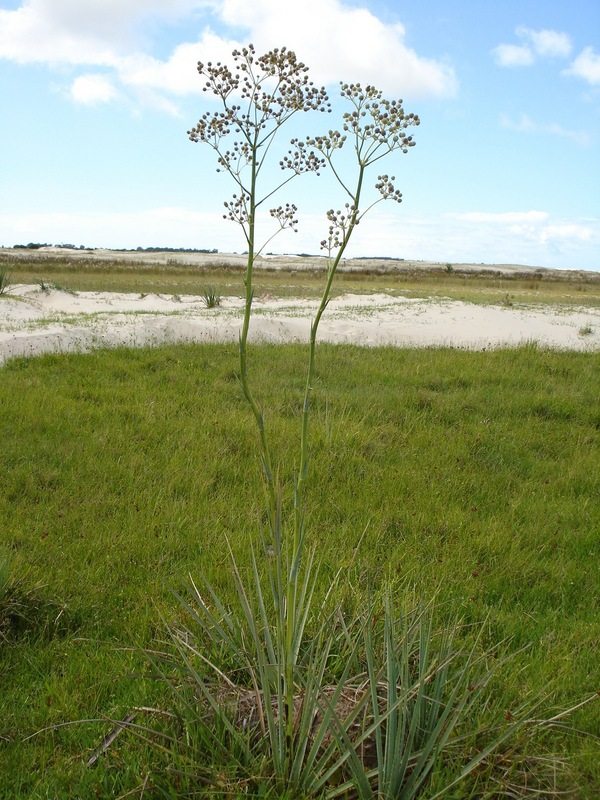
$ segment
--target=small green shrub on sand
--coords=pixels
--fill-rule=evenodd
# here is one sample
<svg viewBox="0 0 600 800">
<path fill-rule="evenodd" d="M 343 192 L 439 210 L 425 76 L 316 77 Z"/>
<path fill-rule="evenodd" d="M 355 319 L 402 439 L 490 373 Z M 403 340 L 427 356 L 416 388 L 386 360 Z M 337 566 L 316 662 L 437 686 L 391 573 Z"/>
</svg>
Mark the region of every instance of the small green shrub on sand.
<svg viewBox="0 0 600 800">
<path fill-rule="evenodd" d="M 6 294 L 11 284 L 11 274 L 8 269 L 0 265 L 0 295 Z"/>
<path fill-rule="evenodd" d="M 213 286 L 208 286 L 203 290 L 202 294 L 202 298 L 206 308 L 210 309 L 219 307 L 221 304 L 221 296 L 217 290 Z"/>
</svg>

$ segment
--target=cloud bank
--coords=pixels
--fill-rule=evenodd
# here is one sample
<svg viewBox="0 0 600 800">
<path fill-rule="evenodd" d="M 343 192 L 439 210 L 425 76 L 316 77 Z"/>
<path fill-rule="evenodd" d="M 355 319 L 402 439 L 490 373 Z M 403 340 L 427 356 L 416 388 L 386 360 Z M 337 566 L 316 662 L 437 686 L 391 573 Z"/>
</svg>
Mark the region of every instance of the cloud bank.
<svg viewBox="0 0 600 800">
<path fill-rule="evenodd" d="M 386 211 L 373 214 L 365 231 L 359 230 L 347 257 L 378 256 L 460 263 L 515 264 L 555 268 L 600 270 L 600 218 L 570 218 L 551 215 L 547 211 L 533 209 L 524 211 L 487 212 L 479 211 L 440 214 L 399 214 Z M 57 243 L 66 240 L 89 246 L 127 248 L 158 246 L 218 248 L 220 252 L 239 251 L 242 244 L 236 227 L 224 221 L 220 212 L 202 212 L 181 207 L 167 207 L 128 212 L 41 212 L 0 214 L 0 230 L 11 231 L 17 242 L 42 241 Z M 316 252 L 315 245 L 322 237 L 327 224 L 324 215 L 305 214 L 300 217 L 300 233 L 287 233 L 277 241 L 274 251 L 287 253 Z M 273 230 L 269 227 L 258 231 L 258 238 L 264 240 Z"/>
<path fill-rule="evenodd" d="M 341 80 L 371 82 L 386 92 L 411 99 L 429 96 L 446 97 L 456 94 L 457 81 L 453 68 L 438 59 L 422 56 L 407 44 L 405 30 L 401 22 L 385 23 L 365 7 L 350 6 L 339 0 L 307 0 L 293 8 L 276 0 L 148 0 L 30 0 L 24 0 L 16 10 L 0 10 L 0 57 L 22 64 L 41 63 L 54 67 L 86 68 L 72 79 L 69 94 L 73 102 L 96 103 L 112 101 L 123 90 L 157 98 L 156 93 L 177 97 L 202 91 L 195 67 L 198 60 L 222 60 L 229 57 L 232 49 L 252 41 L 260 52 L 285 44 L 310 66 L 315 83 L 334 84 Z M 161 59 L 153 54 L 152 25 L 172 26 L 184 24 L 194 34 Z M 95 78 L 90 68 L 100 68 L 101 74 Z"/>
</svg>

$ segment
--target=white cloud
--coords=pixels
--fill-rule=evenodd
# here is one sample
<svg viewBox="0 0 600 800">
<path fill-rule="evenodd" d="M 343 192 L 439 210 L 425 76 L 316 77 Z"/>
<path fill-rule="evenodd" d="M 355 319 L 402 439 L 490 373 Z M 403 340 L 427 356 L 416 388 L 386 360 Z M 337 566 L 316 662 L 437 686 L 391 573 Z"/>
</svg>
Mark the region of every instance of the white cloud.
<svg viewBox="0 0 600 800">
<path fill-rule="evenodd" d="M 411 98 L 429 95 L 440 96 L 453 95 L 458 87 L 453 69 L 442 62 L 420 56 L 405 43 L 405 29 L 400 23 L 385 24 L 366 8 L 348 6 L 338 0 L 306 0 L 293 12 L 290 24 L 290 7 L 278 0 L 254 0 L 253 4 L 242 0 L 223 0 L 221 15 L 226 23 L 245 27 L 255 45 L 264 50 L 284 44 L 298 53 L 299 57 L 309 65 L 315 82 L 330 84 L 343 80 L 375 84 L 386 92 L 394 92 Z"/>
<path fill-rule="evenodd" d="M 76 102 L 89 105 L 108 102 L 117 96 L 117 92 L 110 78 L 105 75 L 93 74 L 82 75 L 75 79 L 71 87 L 70 94 L 73 100 Z"/>
<path fill-rule="evenodd" d="M 408 259 L 436 260 L 445 263 L 518 264 L 559 268 L 599 269 L 598 248 L 600 244 L 600 220 L 590 220 L 557 218 L 542 210 L 432 214 L 412 214 L 402 209 L 392 211 L 382 207 L 371 216 L 363 231 L 360 225 L 348 257 L 380 255 Z M 322 238 L 323 217 L 316 215 L 312 218 L 301 217 L 300 233 L 292 238 L 288 245 L 278 242 L 274 249 L 292 247 L 291 252 L 314 252 L 317 238 Z"/>
<path fill-rule="evenodd" d="M 0 56 L 21 63 L 45 62 L 51 64 L 88 64 L 109 65 L 114 62 L 114 51 L 96 36 L 83 34 L 73 30 L 71 26 L 61 24 L 61 19 L 50 14 L 44 3 L 32 1 L 13 11 L 0 11 Z"/>
<path fill-rule="evenodd" d="M 136 92 L 136 96 L 139 106 L 153 109 L 177 118 L 183 118 L 182 112 L 178 105 L 162 94 L 146 86 L 140 86 Z M 138 113 L 138 109 L 136 109 L 136 114 Z"/>
<path fill-rule="evenodd" d="M 578 224 L 564 224 L 562 225 L 549 225 L 545 227 L 540 231 L 539 238 L 540 242 L 544 243 L 554 239 L 563 240 L 578 240 L 588 242 L 592 240 L 594 233 L 591 227 Z"/>
<path fill-rule="evenodd" d="M 232 50 L 241 45 L 234 40 L 226 40 L 214 34 L 211 30 L 207 28 L 198 42 L 192 43 L 184 43 L 176 47 L 166 62 L 141 53 L 136 53 L 118 60 L 119 75 L 124 84 L 134 87 L 144 87 L 168 92 L 177 95 L 201 93 L 203 84 L 197 72 L 197 64 L 200 58 L 204 61 L 216 61 L 224 59 L 231 55 Z"/>
<path fill-rule="evenodd" d="M 146 18 L 175 19 L 195 9 L 205 7 L 209 4 L 209 0 L 84 0 L 25 0 L 17 10 L 0 10 L 0 57 L 8 58 L 22 63 L 41 62 L 79 64 L 112 64 L 117 53 L 127 52 L 139 39 L 139 23 Z"/>
<path fill-rule="evenodd" d="M 552 218 L 548 212 L 533 210 L 522 212 L 517 211 L 494 213 L 482 212 L 453 213 L 444 215 L 450 222 L 450 228 L 439 220 L 436 231 L 441 243 L 446 245 L 446 256 L 440 256 L 438 260 L 517 264 L 572 269 L 599 269 L 597 249 L 600 245 L 600 219 L 584 219 Z M 435 252 L 440 253 L 439 244 Z"/>
<path fill-rule="evenodd" d="M 592 47 L 586 47 L 577 57 L 566 71 L 565 74 L 571 75 L 582 78 L 590 84 L 595 86 L 600 84 L 600 54 L 597 54 Z"/>
<path fill-rule="evenodd" d="M 290 24 L 290 7 L 277 0 L 151 0 L 34 0 L 25 0 L 17 10 L 0 11 L 0 57 L 23 63 L 46 63 L 52 66 L 65 65 L 97 66 L 113 69 L 116 78 L 131 89 L 149 89 L 180 95 L 202 91 L 195 67 L 198 60 L 225 60 L 234 48 L 252 40 L 260 51 L 284 45 L 297 51 L 299 57 L 309 65 L 314 82 L 330 84 L 343 80 L 375 84 L 385 91 L 410 98 L 428 96 L 451 96 L 457 91 L 457 81 L 452 67 L 438 60 L 421 56 L 405 43 L 405 28 L 399 23 L 385 24 L 368 9 L 346 5 L 340 0 L 305 0 L 301 7 L 292 10 L 293 20 Z M 184 19 L 190 17 L 190 29 L 196 34 L 191 41 L 180 43 L 166 60 L 155 58 L 143 36 L 146 23 L 162 19 Z M 209 27 L 210 15 L 225 31 L 218 34 Z"/>
<path fill-rule="evenodd" d="M 172 247 L 201 247 L 227 249 L 225 245 L 233 243 L 233 237 L 228 241 L 225 237 L 230 231 L 220 213 L 206 213 L 180 208 L 151 208 L 123 213 L 100 211 L 70 212 L 66 211 L 0 214 L 0 225 L 5 232 L 4 236 L 12 237 L 15 243 L 27 241 L 39 241 L 56 242 L 69 241 L 95 247 L 128 248 L 157 246 Z"/>
<path fill-rule="evenodd" d="M 518 120 L 514 120 L 507 115 L 501 115 L 500 120 L 502 126 L 510 130 L 526 133 L 548 134 L 558 136 L 569 140 L 582 147 L 587 147 L 591 145 L 592 141 L 591 135 L 585 131 L 579 131 L 567 129 L 556 123 L 543 124 L 537 123 L 532 120 L 525 114 L 521 114 Z"/>
<path fill-rule="evenodd" d="M 525 45 L 500 44 L 492 50 L 495 62 L 500 66 L 506 67 L 521 66 L 528 66 L 534 63 L 534 57 L 533 53 L 529 47 Z"/>
<path fill-rule="evenodd" d="M 532 132 L 537 129 L 535 123 L 525 114 L 521 114 L 518 120 L 514 120 L 507 115 L 503 114 L 500 118 L 501 125 L 507 129 L 519 132 Z"/>
<path fill-rule="evenodd" d="M 446 216 L 471 222 L 486 222 L 506 224 L 525 223 L 538 223 L 543 222 L 548 219 L 548 213 L 542 211 L 532 210 L 524 212 L 476 212 L 450 213 Z"/>
<path fill-rule="evenodd" d="M 523 26 L 516 28 L 516 34 L 521 37 L 530 41 L 537 54 L 541 56 L 560 57 L 568 57 L 572 49 L 571 39 L 567 34 L 548 29 L 544 29 L 536 31 Z"/>
<path fill-rule="evenodd" d="M 571 39 L 567 34 L 549 29 L 533 30 L 524 26 L 519 26 L 515 32 L 518 37 L 525 40 L 523 44 L 500 44 L 491 51 L 497 65 L 505 67 L 530 66 L 535 62 L 536 56 L 547 57 L 568 57 L 572 49 Z"/>
</svg>

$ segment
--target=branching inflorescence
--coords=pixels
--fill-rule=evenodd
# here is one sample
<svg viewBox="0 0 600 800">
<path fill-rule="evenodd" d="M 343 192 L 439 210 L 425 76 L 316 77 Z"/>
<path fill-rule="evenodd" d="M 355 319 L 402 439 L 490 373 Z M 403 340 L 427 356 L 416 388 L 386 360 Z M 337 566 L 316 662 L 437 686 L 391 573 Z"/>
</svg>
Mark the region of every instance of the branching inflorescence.
<svg viewBox="0 0 600 800">
<path fill-rule="evenodd" d="M 326 135 L 308 139 L 308 144 L 321 153 L 325 161 L 331 168 L 338 182 L 350 199 L 344 211 L 331 209 L 326 213 L 330 224 L 328 238 L 321 241 L 321 247 L 329 252 L 330 257 L 335 250 L 345 248 L 354 228 L 371 208 L 378 202 L 389 199 L 399 203 L 402 199 L 401 192 L 394 187 L 395 176 L 379 175 L 374 187 L 380 196 L 361 213 L 358 202 L 363 191 L 363 177 L 366 170 L 379 160 L 397 151 L 405 153 L 415 144 L 412 135 L 406 135 L 407 128 L 420 125 L 418 115 L 405 113 L 401 101 L 383 99 L 382 92 L 369 85 L 363 89 L 360 84 L 340 83 L 340 96 L 352 105 L 353 110 L 343 114 L 342 132 L 332 130 Z M 349 140 L 354 149 L 357 169 L 357 183 L 351 187 L 338 171 L 334 162 L 338 153 Z"/>
<path fill-rule="evenodd" d="M 255 48 L 251 44 L 241 50 L 234 50 L 232 56 L 238 70 L 233 72 L 226 65 L 198 62 L 198 72 L 207 79 L 203 91 L 212 93 L 221 100 L 222 110 L 204 113 L 196 126 L 187 133 L 192 141 L 209 144 L 217 153 L 218 171 L 228 172 L 242 192 L 241 198 L 234 196 L 233 202 L 226 203 L 227 218 L 242 224 L 247 242 L 250 244 L 256 209 L 297 175 L 309 172 L 319 172 L 326 162 L 297 138 L 291 141 L 292 148 L 279 162 L 282 169 L 292 173 L 259 192 L 258 177 L 265 166 L 272 143 L 279 129 L 296 113 L 313 111 L 326 112 L 331 110 L 327 94 L 323 87 L 317 88 L 308 77 L 308 69 L 290 50 L 276 48 L 261 56 L 256 56 Z M 271 209 L 271 215 L 279 219 L 278 209 Z M 227 144 L 232 134 L 236 137 L 232 144 Z"/>
<path fill-rule="evenodd" d="M 287 48 L 276 48 L 258 57 L 252 43 L 243 49 L 233 51 L 234 70 L 221 63 L 198 63 L 198 73 L 207 79 L 202 90 L 213 94 L 222 102 L 219 110 L 204 113 L 195 127 L 187 132 L 191 141 L 206 143 L 214 149 L 217 155 L 218 170 L 228 173 L 238 188 L 231 200 L 225 202 L 224 218 L 240 225 L 246 239 L 248 255 L 245 282 L 246 297 L 244 319 L 240 339 L 240 365 L 242 386 L 257 423 L 261 439 L 262 454 L 271 510 L 269 517 L 273 535 L 276 527 L 276 489 L 269 445 L 265 432 L 263 415 L 248 383 L 247 341 L 253 298 L 253 268 L 255 260 L 270 239 L 284 229 L 298 230 L 297 207 L 289 203 L 269 208 L 269 214 L 276 224 L 274 234 L 258 247 L 255 240 L 256 213 L 264 203 L 293 179 L 305 173 L 318 172 L 325 165 L 325 159 L 299 139 L 291 140 L 291 149 L 278 161 L 285 177 L 275 178 L 266 172 L 273 142 L 281 127 L 297 113 L 331 111 L 326 89 L 316 87 L 308 77 L 308 68 Z"/>
</svg>

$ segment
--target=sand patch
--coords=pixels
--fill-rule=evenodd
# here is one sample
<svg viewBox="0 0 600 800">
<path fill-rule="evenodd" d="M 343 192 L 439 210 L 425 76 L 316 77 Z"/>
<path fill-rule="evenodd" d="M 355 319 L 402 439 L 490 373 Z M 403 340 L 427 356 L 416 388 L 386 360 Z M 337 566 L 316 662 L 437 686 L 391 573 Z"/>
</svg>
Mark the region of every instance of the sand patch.
<svg viewBox="0 0 600 800">
<path fill-rule="evenodd" d="M 97 347 L 158 345 L 170 342 L 232 342 L 238 339 L 243 313 L 243 299 L 226 296 L 218 309 L 206 309 L 203 297 L 195 296 L 93 292 L 72 293 L 30 285 L 11 287 L 10 294 L 0 297 L 0 363 L 12 357 L 59 351 L 87 351 Z M 331 301 L 321 322 L 319 340 L 335 343 L 350 343 L 368 346 L 391 345 L 400 347 L 449 346 L 480 350 L 536 342 L 541 346 L 569 350 L 600 350 L 600 309 L 559 306 L 512 307 L 500 305 L 481 305 L 446 299 L 410 299 L 383 294 L 344 295 Z M 256 298 L 250 333 L 251 340 L 280 343 L 306 341 L 318 300 L 265 298 Z"/>
</svg>

